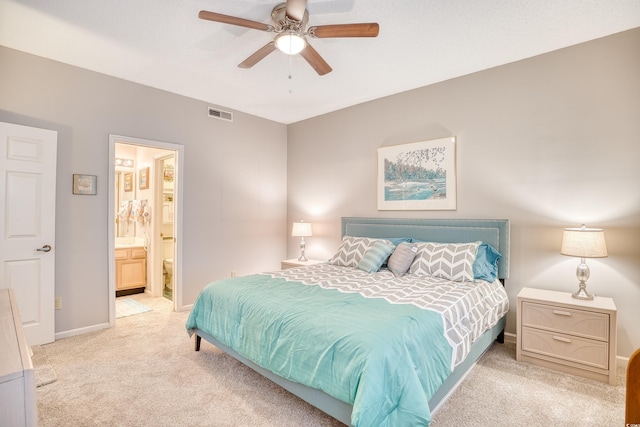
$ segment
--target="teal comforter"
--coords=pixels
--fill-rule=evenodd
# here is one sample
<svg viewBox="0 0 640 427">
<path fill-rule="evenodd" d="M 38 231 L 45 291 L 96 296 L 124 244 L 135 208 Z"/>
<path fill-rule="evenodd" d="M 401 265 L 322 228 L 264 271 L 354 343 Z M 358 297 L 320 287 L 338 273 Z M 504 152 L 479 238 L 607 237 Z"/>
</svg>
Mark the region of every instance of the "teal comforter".
<svg viewBox="0 0 640 427">
<path fill-rule="evenodd" d="M 366 298 L 356 293 L 346 293 L 264 275 L 254 275 L 218 281 L 208 285 L 197 298 L 186 324 L 187 331 L 198 328 L 210 334 L 248 359 L 282 377 L 321 390 L 340 400 L 353 405 L 352 422 L 353 426 L 429 426 L 430 416 L 428 401 L 449 374 L 452 349 L 443 335 L 443 324 L 439 314 L 410 305 L 390 303 L 380 298 Z"/>
</svg>

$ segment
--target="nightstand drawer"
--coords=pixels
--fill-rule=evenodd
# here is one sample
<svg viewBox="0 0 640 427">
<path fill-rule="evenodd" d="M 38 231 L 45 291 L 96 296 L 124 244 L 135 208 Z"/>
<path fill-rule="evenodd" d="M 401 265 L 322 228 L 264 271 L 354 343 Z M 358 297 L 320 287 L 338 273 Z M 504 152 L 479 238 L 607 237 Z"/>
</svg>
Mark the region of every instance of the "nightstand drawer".
<svg viewBox="0 0 640 427">
<path fill-rule="evenodd" d="M 586 339 L 568 335 L 523 327 L 521 341 L 521 350 L 525 353 L 533 353 L 567 361 L 587 365 L 601 369 L 609 369 L 609 347 L 607 342 Z"/>
<path fill-rule="evenodd" d="M 522 307 L 522 326 L 534 327 L 551 331 L 563 332 L 583 337 L 605 341 L 609 341 L 609 315 L 603 313 L 591 312 L 562 307 L 529 302 L 523 302 Z"/>
</svg>

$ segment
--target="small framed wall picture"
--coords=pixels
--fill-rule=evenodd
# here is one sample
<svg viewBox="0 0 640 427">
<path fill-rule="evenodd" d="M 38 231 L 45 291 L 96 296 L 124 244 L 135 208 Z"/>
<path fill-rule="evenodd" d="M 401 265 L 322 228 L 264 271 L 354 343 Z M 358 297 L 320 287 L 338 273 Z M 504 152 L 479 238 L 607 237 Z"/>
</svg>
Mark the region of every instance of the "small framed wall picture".
<svg viewBox="0 0 640 427">
<path fill-rule="evenodd" d="M 73 174 L 73 194 L 78 195 L 97 195 L 97 176 L 95 175 Z"/>
<path fill-rule="evenodd" d="M 139 189 L 143 190 L 144 189 L 148 189 L 149 187 L 149 173 L 150 169 L 151 168 L 147 167 L 142 169 L 139 172 Z"/>
<path fill-rule="evenodd" d="M 133 189 L 133 173 L 131 172 L 128 172 L 124 173 L 124 191 L 127 192 L 131 192 Z"/>
</svg>

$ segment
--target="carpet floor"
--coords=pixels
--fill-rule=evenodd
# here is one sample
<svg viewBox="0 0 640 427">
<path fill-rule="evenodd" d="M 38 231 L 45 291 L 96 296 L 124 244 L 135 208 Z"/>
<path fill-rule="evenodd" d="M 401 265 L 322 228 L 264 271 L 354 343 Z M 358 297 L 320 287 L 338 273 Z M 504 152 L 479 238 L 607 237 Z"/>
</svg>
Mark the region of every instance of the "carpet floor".
<svg viewBox="0 0 640 427">
<path fill-rule="evenodd" d="M 188 313 L 170 312 L 171 303 L 163 298 L 151 298 L 141 294 L 131 297 L 152 310 L 141 314 L 117 319 L 115 328 L 63 339 L 34 348 L 34 364 L 51 366 L 58 380 L 37 388 L 38 426 L 338 426 L 342 424 L 279 387 L 204 341 L 200 352 L 193 351 L 193 339 L 188 336 L 184 328 Z M 620 371 L 618 385 L 614 386 L 516 362 L 514 344 L 494 344 L 434 417 L 432 423 L 434 427 L 465 426 L 591 426 L 595 427 L 624 425 L 624 373 Z"/>
</svg>

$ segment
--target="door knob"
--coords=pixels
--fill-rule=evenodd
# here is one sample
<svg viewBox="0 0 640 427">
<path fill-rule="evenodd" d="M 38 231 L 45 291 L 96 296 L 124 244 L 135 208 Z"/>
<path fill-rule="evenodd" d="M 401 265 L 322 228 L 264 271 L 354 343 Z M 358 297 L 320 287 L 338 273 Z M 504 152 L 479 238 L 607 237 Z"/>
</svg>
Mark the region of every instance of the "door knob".
<svg viewBox="0 0 640 427">
<path fill-rule="evenodd" d="M 41 248 L 38 248 L 37 251 L 44 252 L 48 252 L 52 249 L 50 245 L 45 245 Z"/>
</svg>

